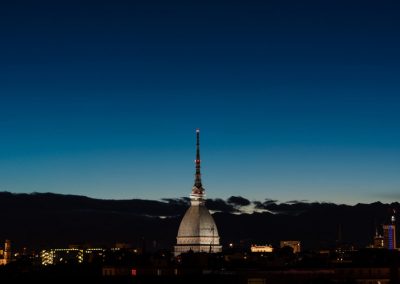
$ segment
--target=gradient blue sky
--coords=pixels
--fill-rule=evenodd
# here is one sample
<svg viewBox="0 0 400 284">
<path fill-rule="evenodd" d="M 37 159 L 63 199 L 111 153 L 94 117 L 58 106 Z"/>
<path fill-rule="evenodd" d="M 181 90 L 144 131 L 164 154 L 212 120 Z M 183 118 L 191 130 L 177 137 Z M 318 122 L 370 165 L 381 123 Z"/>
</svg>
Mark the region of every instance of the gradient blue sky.
<svg viewBox="0 0 400 284">
<path fill-rule="evenodd" d="M 209 198 L 241 195 L 252 200 L 263 199 L 325 201 L 347 203 L 400 200 L 400 8 L 397 1 L 16 1 L 0 4 L 0 190 L 15 192 L 54 192 L 104 198 L 135 198 L 152 199 L 187 196 L 190 192 L 194 177 L 195 128 L 201 128 L 203 180 Z"/>
</svg>

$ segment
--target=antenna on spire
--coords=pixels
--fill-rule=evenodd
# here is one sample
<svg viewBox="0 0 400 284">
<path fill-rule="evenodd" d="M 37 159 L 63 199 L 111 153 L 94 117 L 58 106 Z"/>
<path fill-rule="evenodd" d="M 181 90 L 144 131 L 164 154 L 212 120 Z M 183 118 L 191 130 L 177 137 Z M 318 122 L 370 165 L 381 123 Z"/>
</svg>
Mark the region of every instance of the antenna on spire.
<svg viewBox="0 0 400 284">
<path fill-rule="evenodd" d="M 194 187 L 193 185 L 192 193 L 198 195 L 203 195 L 204 193 L 204 189 L 202 186 L 201 178 L 201 174 L 200 167 L 201 169 L 200 149 L 200 129 L 197 128 L 196 131 L 196 158 L 195 163 L 196 167 L 195 178 Z"/>
<path fill-rule="evenodd" d="M 394 208 L 392 211 L 391 219 L 391 223 L 394 224 L 396 220 L 395 217 L 396 211 Z"/>
<path fill-rule="evenodd" d="M 202 188 L 201 175 L 200 169 L 201 165 L 200 152 L 200 129 L 196 129 L 196 158 L 195 162 L 196 166 L 195 183 L 194 186 L 198 188 L 198 189 Z"/>
</svg>

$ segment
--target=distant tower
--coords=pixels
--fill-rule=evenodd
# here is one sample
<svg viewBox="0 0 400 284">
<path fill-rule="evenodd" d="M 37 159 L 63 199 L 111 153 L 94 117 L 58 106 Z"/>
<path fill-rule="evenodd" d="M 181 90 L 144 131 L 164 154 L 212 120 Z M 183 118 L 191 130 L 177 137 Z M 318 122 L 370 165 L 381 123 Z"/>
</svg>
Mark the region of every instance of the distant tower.
<svg viewBox="0 0 400 284">
<path fill-rule="evenodd" d="M 7 264 L 11 262 L 11 242 L 10 240 L 6 240 L 5 242 L 4 251 L 4 264 Z"/>
<path fill-rule="evenodd" d="M 212 253 L 221 252 L 222 247 L 219 242 L 219 237 L 217 228 L 213 218 L 205 205 L 205 190 L 202 185 L 200 167 L 201 163 L 200 156 L 200 132 L 197 128 L 196 133 L 197 142 L 196 147 L 196 158 L 195 162 L 196 166 L 195 181 L 190 195 L 191 205 L 186 212 L 180 224 L 177 237 L 177 243 L 174 249 L 175 256 L 188 251 L 199 252 L 207 252 Z"/>
<path fill-rule="evenodd" d="M 388 224 L 383 225 L 383 233 L 384 243 L 384 247 L 391 250 L 396 249 L 396 235 L 395 216 L 395 210 L 393 210 L 392 213 L 390 220 Z"/>
</svg>

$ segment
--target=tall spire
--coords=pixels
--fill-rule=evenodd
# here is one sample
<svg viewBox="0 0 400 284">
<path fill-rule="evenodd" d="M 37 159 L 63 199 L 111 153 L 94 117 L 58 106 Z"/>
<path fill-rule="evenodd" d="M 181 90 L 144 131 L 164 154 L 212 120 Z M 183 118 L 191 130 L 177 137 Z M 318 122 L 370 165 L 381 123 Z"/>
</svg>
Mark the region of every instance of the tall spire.
<svg viewBox="0 0 400 284">
<path fill-rule="evenodd" d="M 204 189 L 202 186 L 201 177 L 200 166 L 201 168 L 200 149 L 200 130 L 198 129 L 196 129 L 196 137 L 197 141 L 196 146 L 196 158 L 195 162 L 196 166 L 195 181 L 192 191 L 193 194 L 202 194 L 204 193 Z"/>
</svg>

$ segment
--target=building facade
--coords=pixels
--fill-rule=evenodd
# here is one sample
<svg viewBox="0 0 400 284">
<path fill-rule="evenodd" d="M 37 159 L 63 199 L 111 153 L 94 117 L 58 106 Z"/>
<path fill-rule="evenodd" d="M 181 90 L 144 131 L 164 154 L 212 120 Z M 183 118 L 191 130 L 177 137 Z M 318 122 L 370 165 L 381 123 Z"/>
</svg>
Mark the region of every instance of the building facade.
<svg viewBox="0 0 400 284">
<path fill-rule="evenodd" d="M 12 258 L 11 247 L 11 242 L 10 240 L 6 240 L 4 246 L 4 250 L 1 250 L 2 259 L 1 257 L 0 260 L 0 265 L 6 265 L 10 263 Z"/>
<path fill-rule="evenodd" d="M 383 240 L 384 248 L 389 249 L 396 249 L 396 226 L 393 224 L 389 224 L 387 225 L 383 225 Z"/>
<path fill-rule="evenodd" d="M 257 253 L 269 253 L 273 252 L 273 247 L 270 245 L 251 245 L 250 250 L 252 251 L 250 252 Z"/>
<path fill-rule="evenodd" d="M 290 240 L 286 241 L 280 241 L 280 247 L 282 248 L 288 246 L 286 247 L 291 247 L 293 249 L 293 253 L 300 253 L 301 251 L 301 245 L 300 241 L 297 241 Z"/>
</svg>

